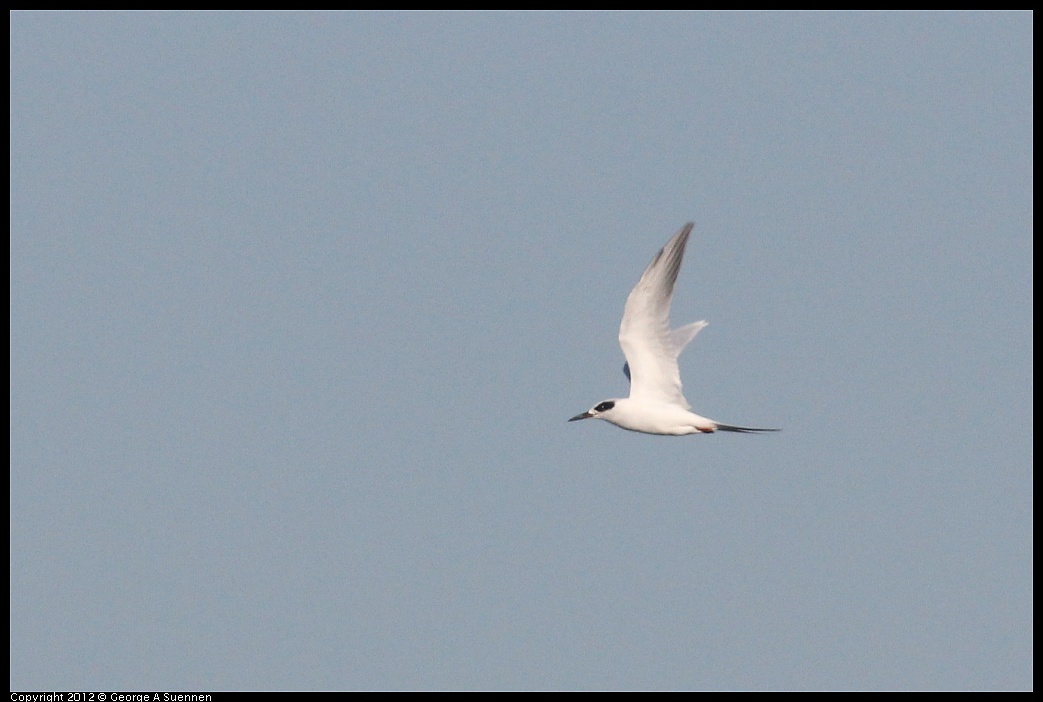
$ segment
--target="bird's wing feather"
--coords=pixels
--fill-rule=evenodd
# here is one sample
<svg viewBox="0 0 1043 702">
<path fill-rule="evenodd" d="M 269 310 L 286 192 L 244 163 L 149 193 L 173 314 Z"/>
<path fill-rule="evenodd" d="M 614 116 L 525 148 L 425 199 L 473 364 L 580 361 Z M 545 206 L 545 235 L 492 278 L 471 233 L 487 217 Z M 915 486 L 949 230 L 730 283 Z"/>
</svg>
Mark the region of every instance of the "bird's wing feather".
<svg viewBox="0 0 1043 702">
<path fill-rule="evenodd" d="M 670 331 L 669 314 L 674 287 L 693 224 L 688 223 L 658 252 L 627 299 L 619 334 L 619 341 L 627 361 L 631 383 L 630 398 L 680 405 L 687 409 L 689 405 L 684 397 L 677 361 L 678 356 L 688 342 L 706 325 L 705 321 L 695 322 Z"/>
</svg>

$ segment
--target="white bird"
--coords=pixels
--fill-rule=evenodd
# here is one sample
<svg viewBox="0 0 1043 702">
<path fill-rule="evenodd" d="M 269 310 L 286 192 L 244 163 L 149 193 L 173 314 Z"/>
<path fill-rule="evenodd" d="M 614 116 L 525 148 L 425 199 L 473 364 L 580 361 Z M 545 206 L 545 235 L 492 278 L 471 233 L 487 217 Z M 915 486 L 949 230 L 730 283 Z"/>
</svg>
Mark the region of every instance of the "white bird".
<svg viewBox="0 0 1043 702">
<path fill-rule="evenodd" d="M 677 358 L 684 348 L 708 322 L 700 321 L 670 330 L 669 313 L 675 284 L 693 223 L 687 223 L 670 240 L 653 259 L 627 298 L 619 333 L 619 341 L 626 359 L 624 371 L 630 383 L 629 398 L 606 400 L 567 421 L 574 421 L 589 418 L 603 419 L 626 430 L 661 435 L 682 435 L 720 431 L 747 433 L 769 432 L 778 430 L 728 425 L 693 413 L 683 394 Z"/>
</svg>

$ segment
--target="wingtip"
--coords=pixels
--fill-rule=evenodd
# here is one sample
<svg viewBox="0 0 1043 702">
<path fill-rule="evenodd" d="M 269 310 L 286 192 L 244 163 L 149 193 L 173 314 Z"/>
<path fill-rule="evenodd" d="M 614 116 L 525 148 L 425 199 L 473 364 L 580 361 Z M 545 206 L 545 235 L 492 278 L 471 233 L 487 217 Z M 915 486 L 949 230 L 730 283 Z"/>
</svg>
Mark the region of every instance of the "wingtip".
<svg viewBox="0 0 1043 702">
<path fill-rule="evenodd" d="M 687 222 L 680 228 L 673 238 L 687 238 L 691 232 L 694 227 L 694 222 Z"/>
</svg>

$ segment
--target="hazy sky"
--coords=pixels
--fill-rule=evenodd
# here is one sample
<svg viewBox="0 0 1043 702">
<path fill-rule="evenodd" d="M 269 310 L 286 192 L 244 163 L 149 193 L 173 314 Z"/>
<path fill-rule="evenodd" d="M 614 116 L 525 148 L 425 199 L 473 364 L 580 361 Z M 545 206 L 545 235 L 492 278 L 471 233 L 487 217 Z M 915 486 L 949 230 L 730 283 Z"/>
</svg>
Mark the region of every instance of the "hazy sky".
<svg viewBox="0 0 1043 702">
<path fill-rule="evenodd" d="M 1025 13 L 13 13 L 11 22 L 11 689 L 939 689 L 1026 690 L 1032 688 L 1032 14 Z M 675 295 L 673 322 L 711 321 L 680 359 L 686 394 L 697 412 L 728 423 L 783 427 L 781 434 L 653 437 L 566 418 L 627 390 L 616 335 L 625 297 L 658 248 L 688 219 L 697 222 Z"/>
</svg>

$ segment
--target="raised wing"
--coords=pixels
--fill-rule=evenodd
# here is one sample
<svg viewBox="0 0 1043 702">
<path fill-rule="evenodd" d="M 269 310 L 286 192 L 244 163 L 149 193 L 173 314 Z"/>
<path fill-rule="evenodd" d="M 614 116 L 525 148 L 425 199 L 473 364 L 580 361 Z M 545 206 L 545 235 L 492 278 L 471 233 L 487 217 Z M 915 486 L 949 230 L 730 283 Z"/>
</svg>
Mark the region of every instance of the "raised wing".
<svg viewBox="0 0 1043 702">
<path fill-rule="evenodd" d="M 687 409 L 689 405 L 684 397 L 677 359 L 684 347 L 708 323 L 704 321 L 692 323 L 674 330 L 669 329 L 669 314 L 674 287 L 693 223 L 686 223 L 656 255 L 627 299 L 619 334 L 619 341 L 627 361 L 631 383 L 630 398 L 679 405 Z"/>
</svg>

